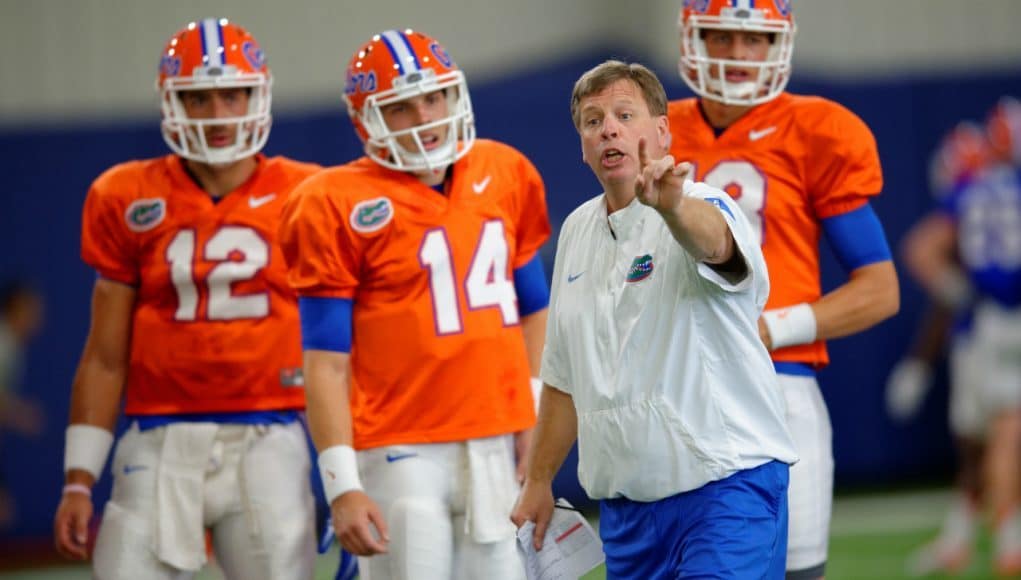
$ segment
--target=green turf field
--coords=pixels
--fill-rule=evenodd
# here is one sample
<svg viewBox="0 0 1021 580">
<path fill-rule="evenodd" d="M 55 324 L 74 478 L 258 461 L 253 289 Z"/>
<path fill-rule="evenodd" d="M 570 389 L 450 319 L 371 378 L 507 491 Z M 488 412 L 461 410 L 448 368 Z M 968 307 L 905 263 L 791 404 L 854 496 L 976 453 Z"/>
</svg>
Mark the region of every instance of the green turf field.
<svg viewBox="0 0 1021 580">
<path fill-rule="evenodd" d="M 947 490 L 885 494 L 841 496 L 835 500 L 827 580 L 861 580 L 865 579 L 894 580 L 910 578 L 906 571 L 906 562 L 912 552 L 935 535 L 950 500 Z M 90 578 L 86 567 L 72 566 L 0 574 L 2 580 L 76 580 Z M 958 576 L 933 575 L 926 578 L 951 578 L 978 579 L 994 578 L 989 562 L 990 544 L 988 537 L 983 535 L 970 568 Z M 317 564 L 316 580 L 332 580 L 337 561 L 337 549 L 321 558 Z M 605 571 L 600 568 L 584 576 L 585 580 L 603 580 Z M 207 571 L 197 576 L 201 580 L 213 580 L 220 577 L 216 572 Z"/>
</svg>

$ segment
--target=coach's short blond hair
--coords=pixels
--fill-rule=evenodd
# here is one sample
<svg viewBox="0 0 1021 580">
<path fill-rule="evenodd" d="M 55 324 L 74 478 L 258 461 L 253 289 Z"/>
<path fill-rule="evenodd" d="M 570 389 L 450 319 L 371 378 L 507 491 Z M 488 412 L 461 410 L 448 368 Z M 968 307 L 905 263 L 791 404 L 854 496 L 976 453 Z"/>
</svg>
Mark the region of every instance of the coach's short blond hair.
<svg viewBox="0 0 1021 580">
<path fill-rule="evenodd" d="M 583 98 L 599 93 L 618 80 L 626 79 L 638 86 L 652 116 L 662 116 L 667 114 L 667 97 L 663 86 L 656 75 L 648 68 L 638 63 L 628 63 L 618 60 L 607 60 L 586 72 L 576 81 L 571 98 L 571 114 L 576 129 L 580 128 L 580 113 L 579 106 Z"/>
</svg>

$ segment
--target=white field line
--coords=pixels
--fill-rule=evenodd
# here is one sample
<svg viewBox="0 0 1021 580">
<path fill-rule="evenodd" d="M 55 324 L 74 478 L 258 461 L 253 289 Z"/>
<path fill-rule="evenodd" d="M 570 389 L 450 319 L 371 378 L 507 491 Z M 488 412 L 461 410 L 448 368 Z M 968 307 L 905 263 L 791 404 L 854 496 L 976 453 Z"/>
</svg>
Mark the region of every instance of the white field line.
<svg viewBox="0 0 1021 580">
<path fill-rule="evenodd" d="M 919 492 L 901 492 L 879 495 L 857 496 L 835 499 L 831 527 L 831 535 L 840 536 L 890 532 L 908 532 L 929 529 L 935 530 L 939 528 L 953 498 L 951 490 L 938 490 Z"/>
</svg>

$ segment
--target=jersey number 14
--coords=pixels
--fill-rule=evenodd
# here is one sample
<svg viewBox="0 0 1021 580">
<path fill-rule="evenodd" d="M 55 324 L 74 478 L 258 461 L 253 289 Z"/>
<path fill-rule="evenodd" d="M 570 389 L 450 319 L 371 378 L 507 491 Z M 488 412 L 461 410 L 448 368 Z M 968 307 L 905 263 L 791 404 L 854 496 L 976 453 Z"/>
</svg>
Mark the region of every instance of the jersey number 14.
<svg viewBox="0 0 1021 580">
<path fill-rule="evenodd" d="M 513 283 L 507 276 L 508 255 L 509 251 L 504 232 L 504 224 L 497 219 L 484 223 L 470 267 L 463 283 L 465 300 L 469 311 L 493 307 L 500 309 L 504 325 L 516 324 L 519 320 L 516 292 Z M 428 270 L 430 290 L 437 333 L 443 335 L 460 333 L 463 329 L 451 249 L 444 228 L 428 230 L 424 237 L 418 255 L 422 267 Z"/>
</svg>

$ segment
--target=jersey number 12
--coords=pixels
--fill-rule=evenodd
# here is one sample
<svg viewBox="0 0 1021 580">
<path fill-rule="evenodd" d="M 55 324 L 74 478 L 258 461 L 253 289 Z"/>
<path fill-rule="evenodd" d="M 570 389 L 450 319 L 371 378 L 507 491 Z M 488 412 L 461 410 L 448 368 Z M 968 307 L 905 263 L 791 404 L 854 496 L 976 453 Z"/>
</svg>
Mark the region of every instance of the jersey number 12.
<svg viewBox="0 0 1021 580">
<path fill-rule="evenodd" d="M 193 268 L 195 261 L 200 258 L 207 261 L 218 262 L 207 274 L 204 282 L 209 290 L 205 318 L 209 320 L 231 320 L 249 318 L 261 318 L 269 315 L 269 296 L 265 292 L 239 296 L 232 294 L 232 283 L 253 279 L 260 270 L 268 264 L 270 253 L 269 245 L 253 228 L 241 226 L 225 226 L 220 229 L 205 243 L 201 256 L 196 256 L 196 231 L 189 229 L 181 229 L 167 247 L 166 258 L 170 265 L 171 279 L 178 297 L 178 307 L 173 318 L 179 321 L 195 321 L 199 315 L 199 291 Z"/>
</svg>

